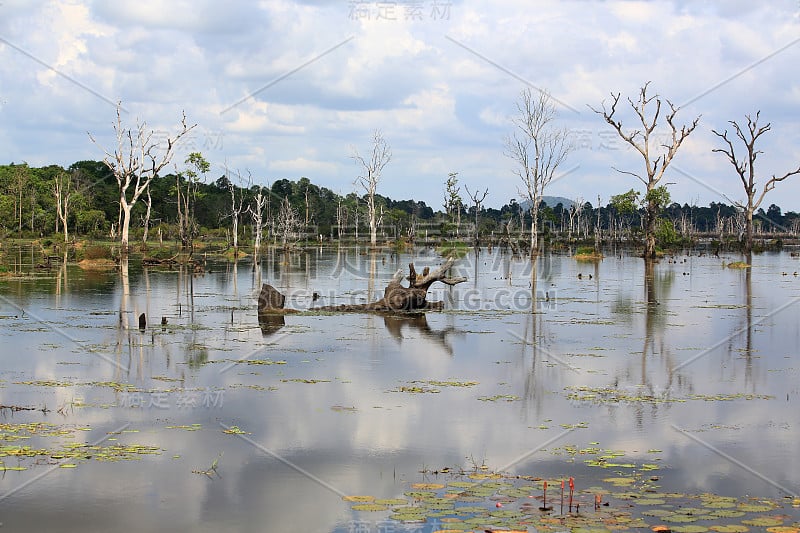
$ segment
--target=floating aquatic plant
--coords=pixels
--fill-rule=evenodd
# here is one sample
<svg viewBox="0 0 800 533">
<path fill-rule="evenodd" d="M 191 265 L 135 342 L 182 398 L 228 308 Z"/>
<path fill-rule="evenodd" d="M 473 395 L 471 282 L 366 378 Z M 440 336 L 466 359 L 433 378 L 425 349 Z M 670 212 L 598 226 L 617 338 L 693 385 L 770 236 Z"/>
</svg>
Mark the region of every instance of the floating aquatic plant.
<svg viewBox="0 0 800 533">
<path fill-rule="evenodd" d="M 606 533 L 636 529 L 650 529 L 657 533 L 708 533 L 747 533 L 751 527 L 765 529 L 769 533 L 800 533 L 797 523 L 787 523 L 790 515 L 778 514 L 765 516 L 758 513 L 777 510 L 793 502 L 764 499 L 742 501 L 733 497 L 710 494 L 661 493 L 642 481 L 642 475 L 603 478 L 603 485 L 578 491 L 574 477 L 551 480 L 512 475 L 506 476 L 496 472 L 474 472 L 466 475 L 452 474 L 453 478 L 446 482 L 412 482 L 404 495 L 409 500 L 376 500 L 369 496 L 346 497 L 354 511 L 371 512 L 386 511 L 388 519 L 405 524 L 430 523 L 441 526 L 437 531 L 530 531 L 569 531 L 573 533 Z M 561 498 L 547 499 L 548 482 L 562 486 Z M 533 496 L 537 490 L 542 490 L 542 496 Z M 540 498 L 541 504 L 532 501 Z M 626 492 L 617 491 L 621 486 Z"/>
</svg>

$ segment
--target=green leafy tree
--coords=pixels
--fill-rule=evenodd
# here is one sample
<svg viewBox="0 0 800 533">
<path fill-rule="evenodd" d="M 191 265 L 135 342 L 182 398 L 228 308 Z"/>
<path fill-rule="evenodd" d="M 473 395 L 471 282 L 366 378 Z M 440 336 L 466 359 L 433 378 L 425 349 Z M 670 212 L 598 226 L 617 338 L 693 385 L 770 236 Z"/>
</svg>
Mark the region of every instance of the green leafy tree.
<svg viewBox="0 0 800 533">
<path fill-rule="evenodd" d="M 175 191 L 177 198 L 177 214 L 178 232 L 182 247 L 192 255 L 194 240 L 199 230 L 195 214 L 200 176 L 204 180 L 210 169 L 210 165 L 200 152 L 191 152 L 184 162 L 187 166 L 183 173 L 178 173 L 175 177 L 176 182 Z"/>
</svg>

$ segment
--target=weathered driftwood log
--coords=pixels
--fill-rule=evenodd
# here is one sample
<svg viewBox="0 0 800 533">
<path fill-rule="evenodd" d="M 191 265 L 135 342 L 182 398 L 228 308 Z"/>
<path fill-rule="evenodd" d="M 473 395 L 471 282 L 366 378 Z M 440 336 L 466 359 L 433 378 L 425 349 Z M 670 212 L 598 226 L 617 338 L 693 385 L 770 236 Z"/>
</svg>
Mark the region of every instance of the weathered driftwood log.
<svg viewBox="0 0 800 533">
<path fill-rule="evenodd" d="M 142 259 L 142 265 L 145 266 L 175 266 L 178 262 L 177 255 L 170 258 L 164 258 L 146 257 Z"/>
<path fill-rule="evenodd" d="M 349 312 L 378 311 L 420 311 L 441 309 L 441 302 L 427 302 L 427 292 L 430 286 L 438 281 L 449 285 L 453 285 L 467 281 L 466 277 L 448 277 L 447 273 L 455 261 L 452 257 L 432 273 L 426 266 L 421 275 L 416 272 L 413 263 L 409 264 L 408 288 L 401 284 L 404 278 L 403 272 L 399 269 L 385 289 L 383 298 L 375 302 L 363 304 L 344 304 L 336 306 L 325 306 L 312 309 L 318 311 Z M 259 312 L 294 312 L 284 308 L 285 296 L 270 285 L 264 283 L 258 300 Z"/>
</svg>

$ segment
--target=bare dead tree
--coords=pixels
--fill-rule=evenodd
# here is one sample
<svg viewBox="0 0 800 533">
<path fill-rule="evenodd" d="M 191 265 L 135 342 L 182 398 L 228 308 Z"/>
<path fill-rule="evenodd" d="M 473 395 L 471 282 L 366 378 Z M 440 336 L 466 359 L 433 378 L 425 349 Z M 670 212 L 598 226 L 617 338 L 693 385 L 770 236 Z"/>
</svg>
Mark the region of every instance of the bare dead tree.
<svg viewBox="0 0 800 533">
<path fill-rule="evenodd" d="M 584 206 L 584 202 L 582 197 L 578 197 L 569 208 L 569 227 L 568 238 L 571 239 L 573 231 L 577 227 L 579 232 L 580 222 L 580 216 Z M 575 220 L 577 216 L 577 226 L 575 225 Z"/>
<path fill-rule="evenodd" d="M 114 125 L 116 136 L 116 146 L 113 152 L 101 147 L 90 132 L 90 140 L 104 151 L 105 155 L 103 161 L 115 176 L 118 185 L 121 222 L 120 235 L 122 249 L 126 254 L 128 247 L 131 210 L 161 170 L 168 165 L 173 156 L 177 142 L 191 131 L 197 125 L 187 126 L 185 113 L 182 114 L 181 125 L 178 132 L 164 141 L 153 139 L 155 131 L 147 129 L 146 123 L 137 121 L 135 127 L 124 126 L 121 117 L 121 102 L 118 102 L 116 111 L 117 119 Z"/>
<path fill-rule="evenodd" d="M 336 221 L 338 229 L 337 230 L 337 237 L 341 242 L 343 228 L 345 228 L 347 221 L 347 210 L 343 203 L 344 198 L 340 195 L 337 195 L 337 200 Z"/>
<path fill-rule="evenodd" d="M 144 216 L 142 220 L 143 228 L 142 241 L 143 245 L 146 245 L 148 236 L 152 207 L 152 199 L 150 186 L 149 183 L 145 189 L 146 194 L 145 197 L 144 202 L 146 206 L 146 211 Z"/>
<path fill-rule="evenodd" d="M 362 157 L 357 150 L 353 148 L 351 158 L 361 166 L 363 174 L 359 175 L 354 183 L 359 186 L 365 191 L 367 204 L 370 228 L 370 245 L 375 248 L 377 244 L 377 227 L 379 223 L 375 199 L 376 190 L 384 168 L 390 161 L 392 156 L 391 149 L 379 130 L 375 130 L 373 135 L 371 155 L 367 158 Z"/>
<path fill-rule="evenodd" d="M 417 219 L 416 215 L 412 215 L 409 225 L 406 230 L 406 235 L 410 243 L 413 243 L 415 240 L 419 223 Z"/>
<path fill-rule="evenodd" d="M 518 113 L 511 119 L 515 128 L 512 134 L 506 138 L 506 155 L 517 163 L 516 173 L 522 181 L 521 195 L 530 202 L 531 224 L 531 256 L 538 255 L 538 211 L 545 189 L 552 180 L 556 172 L 572 150 L 572 146 L 566 129 L 555 128 L 556 112 L 555 106 L 548 92 L 539 91 L 535 95 L 529 88 L 522 91 L 520 98 L 516 105 Z"/>
<path fill-rule="evenodd" d="M 277 216 L 276 225 L 277 232 L 280 237 L 283 248 L 286 249 L 297 241 L 299 237 L 298 235 L 301 224 L 301 219 L 295 208 L 290 203 L 288 197 L 284 197 L 279 211 Z"/>
<path fill-rule="evenodd" d="M 359 206 L 357 199 L 353 206 L 354 228 L 354 237 L 357 244 L 359 240 L 359 232 L 358 234 L 359 228 L 360 210 Z"/>
<path fill-rule="evenodd" d="M 473 194 L 465 184 L 465 191 L 474 204 L 475 216 L 475 227 L 474 244 L 477 248 L 479 245 L 479 216 L 481 204 L 482 204 L 488 194 L 488 187 L 481 194 L 477 189 Z"/>
<path fill-rule="evenodd" d="M 55 178 L 53 182 L 52 188 L 56 203 L 57 218 L 56 221 L 56 231 L 58 231 L 58 222 L 60 221 L 63 228 L 64 238 L 64 242 L 68 243 L 68 226 L 69 204 L 73 191 L 72 177 L 69 173 L 61 172 Z"/>
<path fill-rule="evenodd" d="M 27 163 L 17 165 L 12 165 L 13 171 L 13 180 L 9 187 L 9 192 L 13 193 L 14 209 L 14 214 L 18 222 L 18 230 L 21 234 L 23 226 L 23 197 L 30 181 L 30 172 Z"/>
<path fill-rule="evenodd" d="M 227 185 L 231 198 L 231 204 L 229 216 L 231 217 L 232 231 L 232 244 L 234 251 L 234 257 L 238 257 L 239 250 L 238 243 L 238 239 L 239 223 L 242 211 L 244 210 L 244 196 L 242 188 L 237 186 L 228 178 Z M 238 181 L 241 183 L 242 179 L 241 175 L 237 172 Z M 252 182 L 251 178 L 248 174 L 248 184 Z M 226 167 L 226 178 L 228 175 L 228 171 Z"/>
<path fill-rule="evenodd" d="M 459 237 L 461 218 L 461 214 L 463 203 L 460 193 L 460 187 L 457 186 L 458 181 L 457 176 L 458 172 L 450 172 L 445 185 L 444 201 L 443 206 L 447 215 L 451 217 L 451 221 L 456 225 L 456 237 Z"/>
<path fill-rule="evenodd" d="M 645 163 L 645 174 L 639 174 L 614 168 L 618 172 L 631 175 L 642 181 L 646 188 L 645 200 L 646 204 L 645 223 L 645 245 L 644 258 L 649 259 L 655 258 L 656 252 L 655 237 L 657 220 L 660 209 L 659 195 L 656 190 L 660 181 L 684 140 L 693 132 L 699 121 L 700 117 L 695 118 L 690 125 L 682 125 L 679 129 L 675 124 L 675 117 L 680 108 L 676 108 L 670 101 L 666 100 L 670 110 L 664 117 L 669 127 L 669 141 L 659 146 L 655 145 L 655 132 L 661 112 L 662 100 L 658 95 L 648 96 L 647 91 L 650 82 L 646 82 L 640 89 L 637 101 L 628 98 L 628 102 L 636 115 L 640 125 L 633 129 L 624 129 L 621 121 L 615 117 L 621 93 L 612 94 L 612 105 L 608 110 L 604 102 L 599 110 L 589 106 L 594 112 L 602 116 L 605 121 L 614 128 L 620 137 L 640 153 Z M 660 147 L 665 150 L 657 154 L 651 152 L 658 152 Z M 652 108 L 651 103 L 656 109 L 648 116 Z"/>
<path fill-rule="evenodd" d="M 31 211 L 30 226 L 31 231 L 34 231 L 35 225 L 34 226 L 35 221 L 35 217 L 37 204 L 36 199 L 36 187 L 31 187 L 29 191 L 29 199 L 31 207 Z"/>
<path fill-rule="evenodd" d="M 310 220 L 310 209 L 309 192 L 309 188 L 307 185 L 304 191 L 305 213 L 304 225 L 308 227 Z"/>
<path fill-rule="evenodd" d="M 253 204 L 248 206 L 247 210 L 250 214 L 253 222 L 254 230 L 254 256 L 258 259 L 262 239 L 263 229 L 265 226 L 264 213 L 269 201 L 269 194 L 264 193 L 265 188 L 259 186 L 253 200 Z"/>
<path fill-rule="evenodd" d="M 736 136 L 744 147 L 745 155 L 740 157 L 736 153 L 733 140 L 728 137 L 728 131 L 719 132 L 715 130 L 711 131 L 723 140 L 727 147 L 714 149 L 711 151 L 724 154 L 733 166 L 743 186 L 746 197 L 746 203 L 736 203 L 744 212 L 745 220 L 745 234 L 744 249 L 746 253 L 752 252 L 753 242 L 753 213 L 758 209 L 767 193 L 774 189 L 776 184 L 794 175 L 800 174 L 800 167 L 781 176 L 774 175 L 764 183 L 763 187 L 759 193 L 756 181 L 755 163 L 758 156 L 762 151 L 756 149 L 756 144 L 759 138 L 771 129 L 771 122 L 759 128 L 760 109 L 753 119 L 750 115 L 746 115 L 747 124 L 746 131 L 735 121 L 728 121 L 734 128 Z"/>
</svg>

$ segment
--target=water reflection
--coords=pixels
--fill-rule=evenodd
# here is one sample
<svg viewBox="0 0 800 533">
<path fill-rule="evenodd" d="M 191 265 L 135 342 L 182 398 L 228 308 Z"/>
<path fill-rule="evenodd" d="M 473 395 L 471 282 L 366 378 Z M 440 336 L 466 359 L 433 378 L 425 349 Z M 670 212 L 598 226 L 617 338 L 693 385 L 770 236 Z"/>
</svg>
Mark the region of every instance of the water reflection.
<svg viewBox="0 0 800 533">
<path fill-rule="evenodd" d="M 425 338 L 431 340 L 444 349 L 447 354 L 451 356 L 455 353 L 450 338 L 452 335 L 465 334 L 453 326 L 447 326 L 441 329 L 433 329 L 429 324 L 425 313 L 414 313 L 410 314 L 383 314 L 383 322 L 389 334 L 400 344 L 404 341 L 403 329 L 408 329 L 419 333 Z"/>
<path fill-rule="evenodd" d="M 263 336 L 268 337 L 274 334 L 286 325 L 285 316 L 282 314 L 266 312 L 258 312 L 258 322 Z"/>
<path fill-rule="evenodd" d="M 745 322 L 744 326 L 745 332 L 745 339 L 744 354 L 746 362 L 745 371 L 745 382 L 751 385 L 750 390 L 754 390 L 753 375 L 753 326 L 752 313 L 753 301 L 752 278 L 752 268 L 744 268 L 744 300 L 743 304 L 745 313 Z M 752 252 L 748 252 L 742 260 L 747 264 L 752 266 Z"/>
<path fill-rule="evenodd" d="M 76 407 L 62 416 L 21 413 L 12 422 L 43 422 L 89 429 L 64 442 L 93 442 L 129 423 L 128 431 L 113 435 L 120 442 L 160 446 L 161 453 L 132 462 L 83 462 L 71 471 L 58 469 L 1 503 L 2 522 L 11 529 L 87 531 L 113 525 L 142 530 L 296 529 L 301 515 L 303 530 L 346 531 L 345 524 L 357 517 L 340 496 L 283 461 L 287 461 L 342 493 L 400 497 L 423 467 L 468 466 L 467 456 L 497 467 L 515 462 L 511 472 L 542 477 L 572 475 L 589 487 L 610 475 L 608 470 L 588 467 L 565 451 L 570 446 L 623 450 L 625 463 L 659 463 L 658 491 L 703 491 L 774 496 L 780 491 L 671 428 L 678 425 L 784 487 L 799 487 L 796 410 L 800 395 L 795 354 L 800 335 L 794 307 L 775 314 L 773 310 L 800 296 L 800 282 L 779 272 L 797 270 L 788 254 L 754 257 L 755 270 L 722 269 L 717 259 L 692 257 L 691 277 L 666 260 L 647 268 L 640 258 L 611 257 L 592 265 L 580 265 L 567 256 L 542 257 L 537 264 L 496 251 L 471 252 L 457 267 L 474 278 L 462 286 L 433 291 L 448 300 L 445 312 L 408 315 L 335 314 L 258 315 L 252 294 L 263 282 L 279 287 L 298 302 L 318 290 L 328 305 L 365 297 L 371 278 L 376 290 L 403 264 L 434 265 L 442 261 L 429 250 L 398 254 L 312 249 L 300 254 L 266 251 L 260 264 L 212 264 L 205 275 L 121 265 L 119 271 L 94 278 L 70 265 L 47 278 L 0 281 L 1 296 L 29 313 L 0 311 L 3 372 L 0 376 L 0 403 L 46 404 L 52 410 L 75 400 Z M 48 466 L 29 463 L 26 471 L 6 472 L 0 481 L 1 494 L 35 478 Z M 401 386 L 458 382 L 478 383 L 462 387 L 438 385 L 439 394 L 401 392 Z M 630 395 L 628 400 L 582 399 L 572 392 L 601 390 Z M 131 394 L 107 385 L 113 381 L 136 387 L 145 404 L 131 407 Z M 191 473 L 206 468 L 221 454 L 218 480 Z M 567 425 L 586 424 L 534 454 Z M 246 438 L 222 432 L 220 422 L 243 429 Z M 149 319 L 144 335 L 138 331 L 135 318 L 144 311 Z M 25 444 L 54 446 L 52 438 L 39 435 Z M 224 401 L 205 405 L 198 398 L 217 392 Z M 35 380 L 61 385 L 24 385 Z M 250 359 L 283 364 L 247 364 Z M 499 293 L 520 298 L 495 299 Z"/>
</svg>

